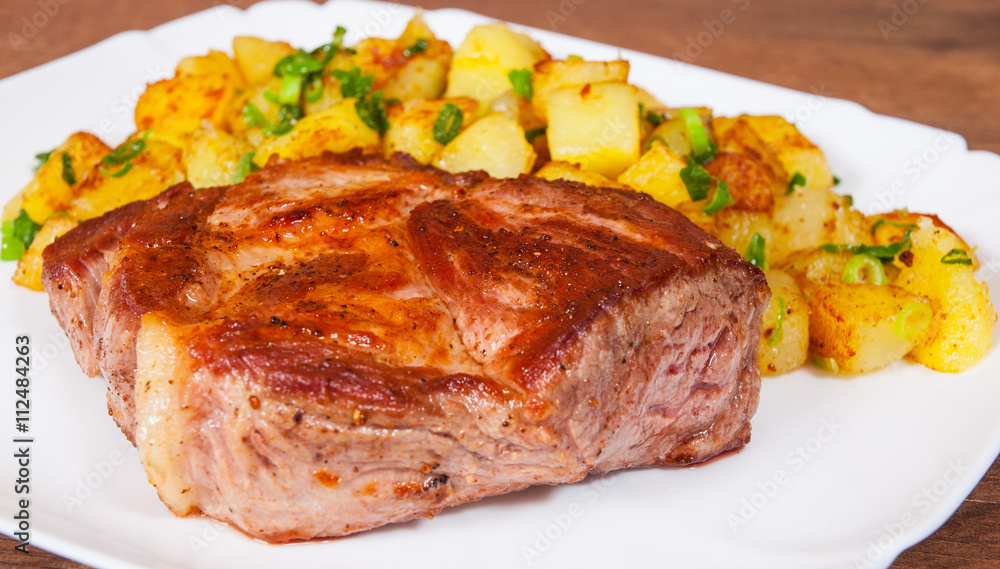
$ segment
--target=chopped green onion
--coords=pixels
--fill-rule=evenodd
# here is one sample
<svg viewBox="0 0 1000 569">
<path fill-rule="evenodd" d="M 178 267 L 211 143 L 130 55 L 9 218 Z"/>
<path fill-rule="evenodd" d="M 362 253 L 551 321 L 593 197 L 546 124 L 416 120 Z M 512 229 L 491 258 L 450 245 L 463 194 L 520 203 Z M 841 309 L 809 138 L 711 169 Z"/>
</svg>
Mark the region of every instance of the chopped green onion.
<svg viewBox="0 0 1000 569">
<path fill-rule="evenodd" d="M 899 311 L 893 324 L 892 331 L 903 340 L 908 340 L 920 333 L 931 323 L 931 320 L 934 316 L 934 312 L 931 307 L 919 302 L 911 302 L 905 306 Z"/>
<path fill-rule="evenodd" d="M 877 285 L 885 285 L 888 281 L 882 263 L 877 257 L 862 252 L 861 254 L 855 254 L 846 264 L 842 274 L 842 280 L 846 283 L 867 283 Z"/>
<path fill-rule="evenodd" d="M 522 96 L 529 101 L 532 100 L 533 95 L 532 80 L 532 72 L 527 69 L 516 69 L 508 72 L 508 77 L 513 87 L 514 92 Z"/>
<path fill-rule="evenodd" d="M 383 93 L 381 90 L 366 96 L 358 100 L 355 104 L 355 108 L 359 116 L 365 124 L 377 132 L 382 135 L 388 130 L 388 122 L 385 107 L 382 101 Z"/>
<path fill-rule="evenodd" d="M 62 153 L 61 157 L 62 161 L 62 179 L 70 186 L 76 185 L 76 178 L 72 164 L 72 157 L 67 153 Z"/>
<path fill-rule="evenodd" d="M 944 255 L 941 259 L 941 263 L 945 264 L 949 264 L 972 265 L 973 263 L 967 252 L 963 249 L 957 248 L 953 248 Z"/>
<path fill-rule="evenodd" d="M 665 114 L 652 111 L 645 112 L 645 119 L 649 122 L 655 126 L 657 126 L 664 122 L 666 118 Z"/>
<path fill-rule="evenodd" d="M 711 201 L 702 208 L 704 213 L 708 215 L 713 215 L 727 206 L 736 203 L 728 191 L 728 186 L 725 181 L 719 180 L 717 184 L 716 190 Z"/>
<path fill-rule="evenodd" d="M 435 141 L 443 145 L 448 144 L 460 133 L 463 121 L 463 113 L 459 107 L 453 103 L 449 102 L 443 106 L 436 119 L 433 125 L 433 137 Z"/>
<path fill-rule="evenodd" d="M 540 127 L 532 128 L 525 131 L 525 136 L 528 142 L 531 143 L 539 136 L 545 134 L 547 129 L 544 125 Z"/>
<path fill-rule="evenodd" d="M 908 229 L 901 241 L 894 242 L 888 245 L 871 245 L 823 244 L 820 249 L 832 253 L 838 253 L 846 251 L 856 254 L 867 254 L 877 258 L 883 261 L 891 261 L 898 255 L 912 246 L 912 242 L 909 236 L 913 229 Z"/>
<path fill-rule="evenodd" d="M 839 177 L 835 176 L 833 176 L 833 185 L 836 186 L 840 184 L 841 183 L 841 179 Z"/>
<path fill-rule="evenodd" d="M 273 70 L 273 74 L 278 77 L 299 76 L 303 76 L 320 71 L 324 68 L 324 63 L 319 60 L 311 54 L 300 49 L 296 52 L 280 59 L 275 66 Z"/>
<path fill-rule="evenodd" d="M 750 241 L 744 255 L 745 259 L 752 264 L 763 270 L 767 270 L 766 259 L 766 241 L 764 237 L 755 232 Z"/>
<path fill-rule="evenodd" d="M 812 362 L 814 366 L 822 370 L 832 373 L 839 373 L 840 369 L 837 361 L 833 358 L 825 358 L 818 356 L 812 356 Z"/>
<path fill-rule="evenodd" d="M 342 96 L 360 99 L 370 92 L 374 79 L 374 75 L 362 75 L 359 67 L 355 67 L 348 71 L 336 69 L 330 73 L 340 82 Z"/>
<path fill-rule="evenodd" d="M 910 232 L 911 232 L 919 227 L 915 224 L 903 224 L 888 220 L 884 218 L 880 218 L 873 224 L 871 232 L 873 236 L 874 236 L 879 228 L 884 224 L 889 224 L 898 228 L 907 230 L 906 237 L 908 237 Z"/>
<path fill-rule="evenodd" d="M 309 81 L 304 92 L 304 95 L 307 102 L 312 103 L 316 103 L 322 98 L 323 92 L 323 86 L 322 77 L 315 75 Z"/>
<path fill-rule="evenodd" d="M 427 48 L 428 44 L 425 39 L 422 38 L 417 40 L 414 44 L 410 46 L 403 51 L 403 55 L 406 57 L 410 57 L 414 55 L 420 54 L 425 52 Z"/>
<path fill-rule="evenodd" d="M 854 203 L 854 199 L 852 195 L 848 194 L 846 194 L 843 196 L 848 207 L 853 207 Z"/>
<path fill-rule="evenodd" d="M 2 247 L 0 247 L 0 260 L 10 261 L 20 259 L 27 248 L 31 244 L 41 226 L 34 222 L 22 208 L 17 217 L 3 222 L 0 231 L 2 235 Z"/>
<path fill-rule="evenodd" d="M 717 154 L 717 150 L 715 146 L 709 139 L 705 126 L 699 113 L 694 108 L 683 108 L 678 112 L 678 116 L 684 124 L 688 140 L 692 148 L 692 157 L 696 162 L 704 164 L 714 158 Z"/>
<path fill-rule="evenodd" d="M 707 198 L 712 181 L 710 173 L 703 167 L 695 162 L 691 162 L 684 168 L 680 172 L 680 176 L 693 202 Z"/>
<path fill-rule="evenodd" d="M 646 141 L 644 150 L 647 151 L 651 148 L 653 142 L 657 140 L 661 142 L 665 146 L 670 149 L 670 147 L 666 139 L 662 136 L 658 135 L 654 135 Z"/>
<path fill-rule="evenodd" d="M 241 115 L 243 122 L 250 127 L 265 126 L 269 123 L 263 112 L 252 102 L 248 102 L 242 110 Z"/>
<path fill-rule="evenodd" d="M 804 175 L 800 172 L 795 172 L 793 176 L 789 180 L 787 187 L 786 195 L 791 194 L 794 192 L 796 186 L 805 187 L 806 185 L 806 179 Z"/>
<path fill-rule="evenodd" d="M 38 163 L 35 167 L 36 171 L 49 160 L 50 157 L 54 150 L 50 151 L 36 154 L 35 157 L 38 161 Z"/>
<path fill-rule="evenodd" d="M 118 170 L 113 172 L 105 168 L 104 166 L 100 166 L 99 169 L 103 174 L 113 177 L 121 177 L 128 173 L 133 167 L 132 162 L 128 161 Z"/>
<path fill-rule="evenodd" d="M 316 57 L 322 56 L 321 62 L 324 67 L 330 62 L 337 52 L 342 46 L 344 36 L 346 33 L 346 29 L 338 25 L 333 35 L 333 40 L 331 43 L 325 44 L 313 50 L 312 54 Z"/>
<path fill-rule="evenodd" d="M 771 338 L 767 342 L 768 347 L 776 347 L 780 342 L 782 337 L 784 320 L 786 316 L 786 305 L 785 300 L 781 297 L 777 297 L 778 309 L 778 314 L 774 332 Z"/>
<path fill-rule="evenodd" d="M 103 158 L 103 161 L 106 166 L 112 166 L 122 164 L 138 156 L 145 148 L 145 141 L 142 139 L 138 139 L 131 142 L 126 143 L 120 146 Z"/>
<path fill-rule="evenodd" d="M 232 184 L 237 184 L 245 180 L 246 177 L 251 173 L 258 171 L 260 168 L 253 162 L 254 152 L 250 152 L 242 156 L 235 169 L 232 180 Z"/>
<path fill-rule="evenodd" d="M 299 75 L 285 75 L 282 80 L 278 95 L 278 101 L 283 105 L 292 105 L 298 103 L 305 78 Z"/>
<path fill-rule="evenodd" d="M 583 61 L 583 57 L 579 55 L 572 54 L 567 57 L 567 61 Z"/>
<path fill-rule="evenodd" d="M 925 304 L 913 302 L 908 304 L 902 308 L 895 318 L 894 323 L 894 332 L 900 339 L 909 340 L 924 330 L 930 323 L 933 316 L 933 312 L 931 308 Z"/>
</svg>

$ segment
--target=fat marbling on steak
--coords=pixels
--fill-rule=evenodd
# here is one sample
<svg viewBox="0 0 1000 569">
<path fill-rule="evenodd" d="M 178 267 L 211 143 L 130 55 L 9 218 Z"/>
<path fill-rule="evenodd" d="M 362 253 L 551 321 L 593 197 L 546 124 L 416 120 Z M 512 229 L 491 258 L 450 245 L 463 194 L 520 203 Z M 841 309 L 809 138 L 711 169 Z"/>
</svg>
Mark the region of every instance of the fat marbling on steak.
<svg viewBox="0 0 1000 569">
<path fill-rule="evenodd" d="M 68 334 L 83 371 L 107 378 L 110 414 L 138 449 L 145 469 L 164 503 L 177 515 L 201 514 L 230 523 L 254 537 L 273 542 L 336 536 L 436 513 L 442 508 L 539 484 L 567 483 L 614 469 L 648 465 L 681 465 L 703 461 L 748 442 L 760 384 L 757 362 L 761 317 L 769 296 L 763 273 L 673 210 L 638 192 L 529 178 L 497 180 L 474 174 L 453 176 L 396 162 L 327 157 L 295 163 L 275 163 L 237 185 L 197 190 L 186 184 L 83 223 L 45 250 L 43 279 L 54 314 Z"/>
</svg>

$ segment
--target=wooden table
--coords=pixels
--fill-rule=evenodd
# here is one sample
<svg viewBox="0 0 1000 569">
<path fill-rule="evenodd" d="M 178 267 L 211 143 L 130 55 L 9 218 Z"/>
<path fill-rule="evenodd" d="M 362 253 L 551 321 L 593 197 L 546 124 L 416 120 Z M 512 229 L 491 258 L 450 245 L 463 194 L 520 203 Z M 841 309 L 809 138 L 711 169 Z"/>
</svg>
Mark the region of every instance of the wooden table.
<svg viewBox="0 0 1000 569">
<path fill-rule="evenodd" d="M 480 0 L 424 0 L 424 8 L 460 7 L 501 19 L 664 56 L 689 60 L 698 65 L 804 91 L 820 91 L 827 96 L 854 100 L 875 111 L 951 130 L 965 136 L 971 148 L 1000 152 L 1000 15 L 1000 4 L 973 0 L 936 1 L 916 0 L 834 0 L 807 2 L 799 0 L 672 0 L 628 0 L 613 2 L 594 0 L 511 0 L 503 3 Z M 46 15 L 40 0 L 4 0 L 0 8 L 0 77 L 5 77 L 81 49 L 115 33 L 131 29 L 147 29 L 176 18 L 223 3 L 246 8 L 253 0 L 176 0 L 140 3 L 128 0 L 48 0 L 51 15 Z M 892 568 L 1000 567 L 1000 460 L 950 520 L 931 537 L 902 554 Z M 0 535 L 0 567 L 78 568 L 83 566 L 36 550 L 30 559 L 13 551 L 13 540 Z M 13 45 L 10 34 L 20 34 L 26 20 L 41 24 L 31 38 Z M 737 17 L 721 27 L 714 22 L 729 7 Z"/>
</svg>

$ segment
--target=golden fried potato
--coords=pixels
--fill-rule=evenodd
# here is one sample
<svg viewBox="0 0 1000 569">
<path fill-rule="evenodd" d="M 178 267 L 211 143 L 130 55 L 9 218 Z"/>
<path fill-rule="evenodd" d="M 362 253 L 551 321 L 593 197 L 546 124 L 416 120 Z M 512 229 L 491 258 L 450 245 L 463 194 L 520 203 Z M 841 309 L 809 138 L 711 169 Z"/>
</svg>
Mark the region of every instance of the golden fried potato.
<svg viewBox="0 0 1000 569">
<path fill-rule="evenodd" d="M 244 140 L 209 126 L 193 133 L 183 153 L 183 162 L 188 181 L 196 188 L 226 185 L 231 184 L 237 166 L 244 155 L 254 151 L 254 147 Z"/>
<path fill-rule="evenodd" d="M 66 215 L 56 215 L 49 218 L 42 226 L 18 263 L 12 279 L 15 283 L 37 291 L 43 291 L 41 279 L 42 261 L 42 251 L 58 237 L 76 226 L 77 222 Z"/>
<path fill-rule="evenodd" d="M 549 54 L 535 41 L 526 35 L 515 32 L 502 23 L 474 26 L 456 51 L 447 78 L 446 97 L 469 96 L 480 101 L 480 112 L 485 113 L 493 99 L 512 87 L 507 73 L 519 69 L 533 69 L 536 63 L 550 59 Z"/>
<path fill-rule="evenodd" d="M 232 43 L 235 62 L 248 82 L 252 85 L 262 85 L 274 78 L 274 68 L 281 59 L 296 52 L 295 48 L 286 42 L 270 41 L 255 37 L 243 36 L 236 36 Z"/>
<path fill-rule="evenodd" d="M 830 189 L 833 185 L 833 177 L 828 163 L 822 151 L 798 131 L 797 127 L 780 116 L 743 116 L 742 118 L 765 143 L 778 160 L 789 177 L 800 172 L 805 179 L 805 189 Z"/>
<path fill-rule="evenodd" d="M 762 338 L 758 348 L 758 354 L 760 369 L 763 374 L 780 374 L 795 370 L 802 366 L 807 360 L 809 348 L 809 307 L 795 280 L 787 273 L 777 270 L 768 270 L 765 275 L 771 292 L 771 299 L 763 318 Z"/>
<path fill-rule="evenodd" d="M 32 220 L 39 224 L 44 223 L 54 212 L 67 211 L 72 201 L 80 192 L 103 159 L 112 149 L 91 133 L 79 132 L 70 136 L 61 145 L 51 152 L 47 161 L 40 166 L 33 179 L 24 189 L 21 206 Z M 14 211 L 13 218 L 18 212 Z"/>
<path fill-rule="evenodd" d="M 182 149 L 158 140 L 146 139 L 144 150 L 129 161 L 129 165 L 116 165 L 101 170 L 101 165 L 95 167 L 81 186 L 77 196 L 71 202 L 67 212 L 80 221 L 95 217 L 130 202 L 153 197 L 169 187 L 185 180 L 185 174 Z"/>
<path fill-rule="evenodd" d="M 618 177 L 618 181 L 636 190 L 648 193 L 658 201 L 673 208 L 684 202 L 691 201 L 687 188 L 680 176 L 680 171 L 687 166 L 684 159 L 664 144 L 658 140 L 653 142 L 645 153 L 623 173 Z"/>
<path fill-rule="evenodd" d="M 613 187 L 624 188 L 625 186 L 606 177 L 594 172 L 583 170 L 579 165 L 556 161 L 549 161 L 533 175 L 550 181 L 561 180 L 566 180 L 573 181 L 597 187 Z"/>
<path fill-rule="evenodd" d="M 580 164 L 583 168 L 610 177 L 617 177 L 639 158 L 640 134 L 636 88 L 621 82 L 590 83 L 580 87 L 563 87 L 552 92 L 549 98 L 547 138 L 552 159 Z"/>
<path fill-rule="evenodd" d="M 795 279 L 800 288 L 807 297 L 811 296 L 812 291 L 819 287 L 843 282 L 843 273 L 848 262 L 853 258 L 854 254 L 848 251 L 836 252 L 831 252 L 817 248 L 797 251 L 773 266 L 778 269 L 785 271 Z"/>
<path fill-rule="evenodd" d="M 535 163 L 536 155 L 532 147 L 526 140 L 524 131 L 515 121 L 500 113 L 495 113 L 478 120 L 445 146 L 432 162 L 434 166 L 452 173 L 477 170 L 484 170 L 491 176 L 498 178 L 514 177 L 529 172 Z"/>
<path fill-rule="evenodd" d="M 449 103 L 455 105 L 462 113 L 461 129 L 466 128 L 476 120 L 479 102 L 469 96 L 450 99 L 440 99 L 434 100 L 412 99 L 388 108 L 387 113 L 389 127 L 382 141 L 383 153 L 387 158 L 396 152 L 405 152 L 422 164 L 427 164 L 445 146 L 434 139 L 434 126 L 440 115 L 443 108 Z"/>
<path fill-rule="evenodd" d="M 765 262 L 771 264 L 772 253 L 776 247 L 771 219 L 764 213 L 733 208 L 726 208 L 715 214 L 715 235 L 724 243 L 745 256 L 754 234 L 758 234 L 765 239 Z"/>
<path fill-rule="evenodd" d="M 997 314 L 989 298 L 987 285 L 975 279 L 973 265 L 967 245 L 950 230 L 937 226 L 930 217 L 922 217 L 916 220 L 917 229 L 911 232 L 912 248 L 897 257 L 893 264 L 901 271 L 893 283 L 914 294 L 928 297 L 934 310 L 934 331 L 930 336 L 916 344 L 909 355 L 918 362 L 932 369 L 945 372 L 962 372 L 978 362 L 990 348 L 992 331 L 997 319 Z"/>
<path fill-rule="evenodd" d="M 716 133 L 719 154 L 705 166 L 712 175 L 727 182 L 730 194 L 734 200 L 736 208 L 752 211 L 770 212 L 776 196 L 785 195 L 789 178 L 781 164 L 764 142 L 743 119 L 714 118 L 713 127 Z"/>
<path fill-rule="evenodd" d="M 809 326 L 810 348 L 816 356 L 834 360 L 839 371 L 847 373 L 868 373 L 900 359 L 927 335 L 931 318 L 928 299 L 892 285 L 854 284 L 839 283 L 817 287 L 809 298 Z"/>
<path fill-rule="evenodd" d="M 346 98 L 319 113 L 301 118 L 291 131 L 278 137 L 270 137 L 260 145 L 253 161 L 263 167 L 271 156 L 276 155 L 282 158 L 297 159 L 320 155 L 325 152 L 341 153 L 356 149 L 365 154 L 377 154 L 381 149 L 381 142 L 378 132 L 362 121 L 355 107 L 356 99 Z"/>
<path fill-rule="evenodd" d="M 548 119 L 548 104 L 551 93 L 557 89 L 568 87 L 582 87 L 589 83 L 616 82 L 627 83 L 629 71 L 629 63 L 623 60 L 609 61 L 608 62 L 579 60 L 541 61 L 535 65 L 532 77 L 533 97 L 531 102 L 536 114 L 544 124 Z"/>
</svg>

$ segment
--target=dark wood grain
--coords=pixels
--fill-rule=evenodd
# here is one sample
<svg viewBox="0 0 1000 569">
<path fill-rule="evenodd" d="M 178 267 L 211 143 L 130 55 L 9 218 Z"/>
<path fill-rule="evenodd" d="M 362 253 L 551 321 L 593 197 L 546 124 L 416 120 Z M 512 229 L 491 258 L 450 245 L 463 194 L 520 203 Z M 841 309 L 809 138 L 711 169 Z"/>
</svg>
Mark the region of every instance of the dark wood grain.
<svg viewBox="0 0 1000 569">
<path fill-rule="evenodd" d="M 663 56 L 687 59 L 696 64 L 778 85 L 856 101 L 875 111 L 955 131 L 966 138 L 971 148 L 1000 152 L 1000 3 L 990 0 L 829 0 L 818 2 L 795 0 L 627 0 L 609 3 L 598 0 L 514 0 L 503 2 L 480 0 L 424 0 L 424 8 L 459 7 L 497 18 Z M 132 0 L 49 0 L 59 8 L 52 16 L 44 13 L 45 0 L 2 0 L 0 7 L 0 77 L 5 77 L 73 52 L 120 31 L 149 28 L 193 12 L 222 4 L 219 0 L 177 0 L 139 3 Z M 1000 567 L 1000 464 L 999 460 L 951 519 L 932 536 L 902 554 L 893 565 L 893 569 L 968 568 Z M 75 569 L 84 566 L 35 550 L 30 557 L 14 552 L 12 539 L 0 536 L 0 567 Z M 733 10 L 736 20 L 720 29 L 710 23 L 725 9 Z M 720 33 L 696 48 L 699 34 L 713 27 Z M 27 39 L 24 24 L 34 19 L 36 31 Z M 246 8 L 252 1 L 234 0 L 225 3 Z M 11 43 L 11 34 L 23 35 L 26 41 Z"/>
</svg>

